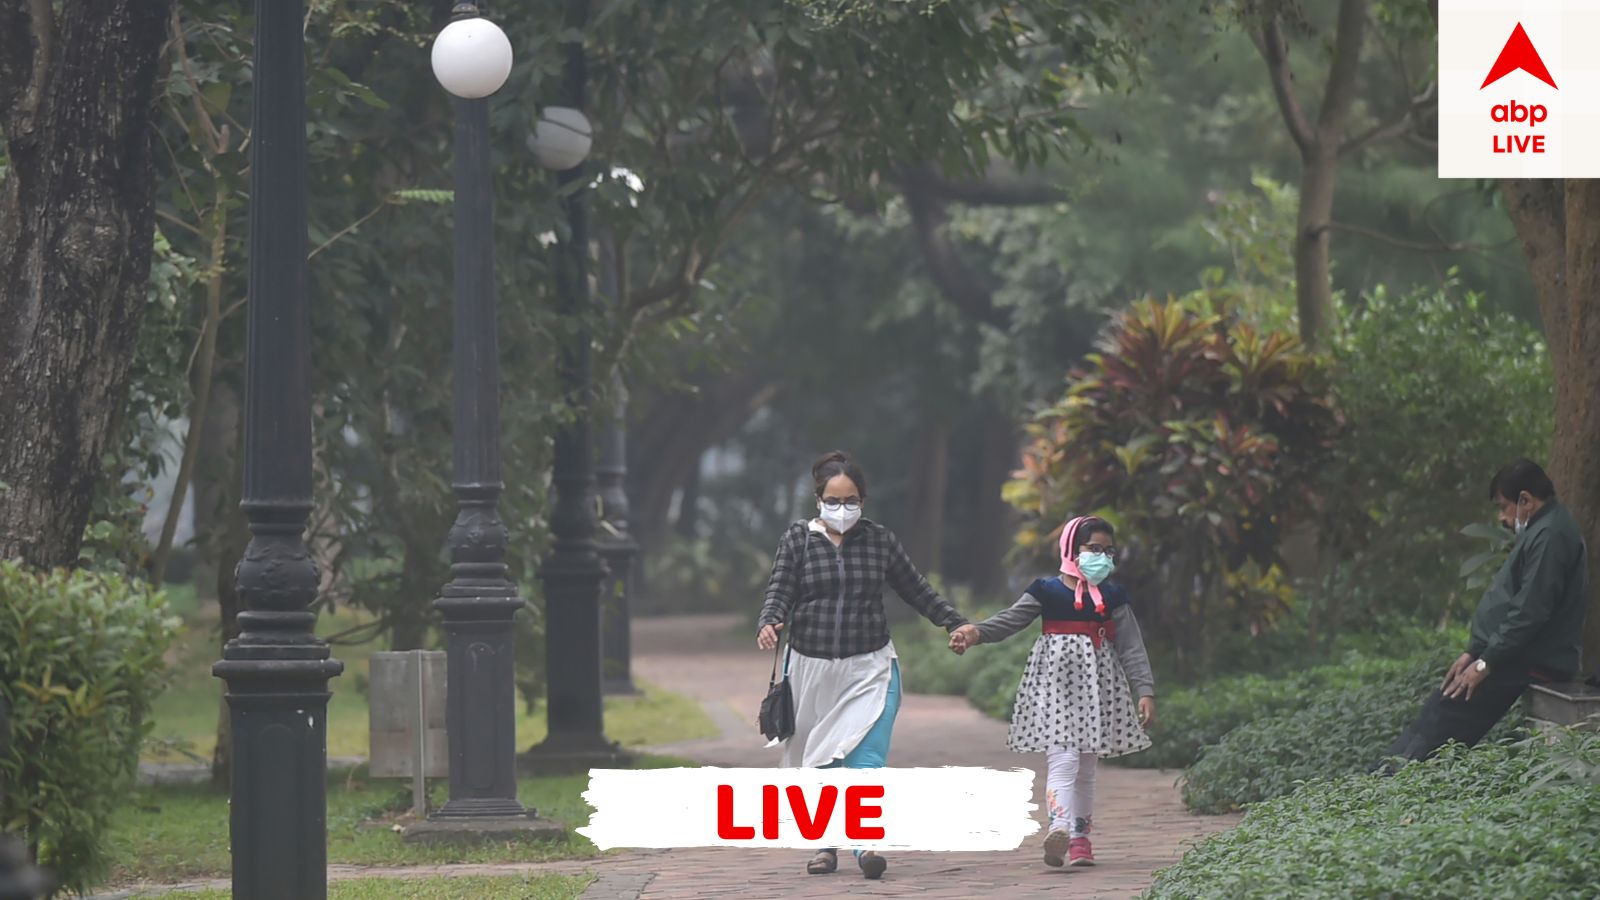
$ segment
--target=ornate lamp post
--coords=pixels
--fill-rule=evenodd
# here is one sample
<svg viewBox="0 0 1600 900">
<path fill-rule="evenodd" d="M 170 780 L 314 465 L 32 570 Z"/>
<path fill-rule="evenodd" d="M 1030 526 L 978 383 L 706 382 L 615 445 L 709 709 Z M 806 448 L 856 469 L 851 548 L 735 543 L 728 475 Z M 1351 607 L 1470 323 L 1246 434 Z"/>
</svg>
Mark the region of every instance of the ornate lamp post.
<svg viewBox="0 0 1600 900">
<path fill-rule="evenodd" d="M 629 531 L 629 509 L 626 488 L 626 443 L 627 397 L 624 379 L 619 371 L 613 378 L 614 407 L 601 432 L 597 473 L 605 532 L 599 543 L 599 550 L 611 575 L 603 589 L 603 691 L 610 695 L 638 694 L 638 690 L 631 678 L 630 590 L 638 546 Z M 608 234 L 601 239 L 601 293 L 614 303 L 618 295 L 615 245 Z"/>
<path fill-rule="evenodd" d="M 448 537 L 452 578 L 432 605 L 441 615 L 447 636 L 449 781 L 451 799 L 430 818 L 438 820 L 491 820 L 532 816 L 516 798 L 514 659 L 514 617 L 525 603 L 506 576 L 507 530 L 496 511 L 502 489 L 492 193 L 487 98 L 504 84 L 512 65 L 512 48 L 502 29 L 481 16 L 477 4 L 465 1 L 454 6 L 452 21 L 435 40 L 431 59 L 437 79 L 454 97 L 454 220 L 455 296 L 453 332 L 454 481 L 459 513 Z"/>
<path fill-rule="evenodd" d="M 589 125 L 580 111 L 585 101 L 585 58 L 581 41 L 568 46 L 562 105 L 545 109 L 534 137 L 534 149 L 542 165 L 560 171 L 558 178 L 570 234 L 558 245 L 557 284 L 561 312 L 577 325 L 576 332 L 561 350 L 558 370 L 562 387 L 575 411 L 574 420 L 556 436 L 553 475 L 557 501 L 551 519 L 554 546 L 541 571 L 545 587 L 549 736 L 528 752 L 530 764 L 558 769 L 616 762 L 624 755 L 603 731 L 600 589 L 607 573 L 595 543 L 595 485 L 590 411 L 592 404 L 590 329 L 586 323 L 590 304 L 589 241 L 585 192 L 588 177 L 580 165 L 589 148 Z M 567 26 L 581 32 L 587 24 L 589 0 L 568 0 Z"/>
<path fill-rule="evenodd" d="M 245 417 L 243 506 L 252 536 L 235 573 L 243 608 L 238 617 L 240 635 L 228 642 L 212 673 L 225 681 L 234 745 L 230 812 L 234 897 L 242 900 L 326 897 L 326 705 L 330 695 L 327 681 L 344 669 L 314 632 L 319 573 L 302 537 L 312 504 L 312 459 L 307 266 L 307 168 L 303 26 L 304 0 L 257 2 L 251 149 L 250 252 Z"/>
</svg>

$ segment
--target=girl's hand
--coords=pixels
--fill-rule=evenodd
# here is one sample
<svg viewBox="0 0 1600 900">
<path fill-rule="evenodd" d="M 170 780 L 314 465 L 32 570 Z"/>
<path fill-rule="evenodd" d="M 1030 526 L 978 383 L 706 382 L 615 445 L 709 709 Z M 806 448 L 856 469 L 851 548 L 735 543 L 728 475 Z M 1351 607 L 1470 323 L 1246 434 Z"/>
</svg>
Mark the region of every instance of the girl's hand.
<svg viewBox="0 0 1600 900">
<path fill-rule="evenodd" d="M 767 625 L 762 627 L 759 632 L 757 641 L 759 649 L 766 650 L 772 650 L 777 646 L 778 638 L 778 632 L 783 627 L 782 623 L 777 625 Z"/>
<path fill-rule="evenodd" d="M 967 624 L 959 627 L 950 633 L 949 648 L 958 655 L 964 654 L 965 650 L 980 643 L 981 636 L 976 626 Z"/>
<path fill-rule="evenodd" d="M 1144 696 L 1139 698 L 1138 709 L 1141 727 L 1147 729 L 1155 723 L 1156 717 L 1155 701 L 1153 696 Z"/>
</svg>

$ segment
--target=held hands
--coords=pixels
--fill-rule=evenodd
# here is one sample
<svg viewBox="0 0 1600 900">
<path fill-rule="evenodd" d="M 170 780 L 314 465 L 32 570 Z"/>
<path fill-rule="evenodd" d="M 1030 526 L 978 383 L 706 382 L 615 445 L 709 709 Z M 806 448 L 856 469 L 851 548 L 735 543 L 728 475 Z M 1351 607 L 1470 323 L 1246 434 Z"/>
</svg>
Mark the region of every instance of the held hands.
<svg viewBox="0 0 1600 900">
<path fill-rule="evenodd" d="M 759 631 L 757 640 L 758 648 L 764 650 L 771 650 L 777 647 L 778 639 L 778 632 L 784 626 L 781 624 L 763 626 Z"/>
<path fill-rule="evenodd" d="M 1156 720 L 1155 698 L 1149 695 L 1138 698 L 1138 711 L 1141 728 L 1147 729 L 1154 725 Z"/>
<path fill-rule="evenodd" d="M 962 655 L 967 649 L 980 643 L 981 637 L 977 627 L 971 624 L 966 624 L 957 628 L 950 633 L 949 648 L 958 655 Z"/>
</svg>

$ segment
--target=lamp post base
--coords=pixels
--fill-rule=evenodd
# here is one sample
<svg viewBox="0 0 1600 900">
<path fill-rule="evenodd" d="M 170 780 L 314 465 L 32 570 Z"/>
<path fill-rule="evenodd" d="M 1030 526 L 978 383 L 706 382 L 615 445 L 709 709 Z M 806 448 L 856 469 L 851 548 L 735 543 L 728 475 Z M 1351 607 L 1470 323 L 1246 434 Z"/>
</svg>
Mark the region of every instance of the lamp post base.
<svg viewBox="0 0 1600 900">
<path fill-rule="evenodd" d="M 531 775 L 570 774 L 597 768 L 626 768 L 636 759 L 636 755 L 597 735 L 553 735 L 518 757 L 518 768 L 522 773 Z"/>
<path fill-rule="evenodd" d="M 603 693 L 607 696 L 621 696 L 638 695 L 643 692 L 627 677 L 609 678 L 603 682 Z"/>
<path fill-rule="evenodd" d="M 569 831 L 565 825 L 556 821 L 538 817 L 535 811 L 529 810 L 520 815 L 509 815 L 496 817 L 477 815 L 467 818 L 450 818 L 443 815 L 446 810 L 442 809 L 430 818 L 413 823 L 402 830 L 402 839 L 409 844 L 466 846 L 489 843 L 536 843 L 557 841 L 565 837 Z"/>
</svg>

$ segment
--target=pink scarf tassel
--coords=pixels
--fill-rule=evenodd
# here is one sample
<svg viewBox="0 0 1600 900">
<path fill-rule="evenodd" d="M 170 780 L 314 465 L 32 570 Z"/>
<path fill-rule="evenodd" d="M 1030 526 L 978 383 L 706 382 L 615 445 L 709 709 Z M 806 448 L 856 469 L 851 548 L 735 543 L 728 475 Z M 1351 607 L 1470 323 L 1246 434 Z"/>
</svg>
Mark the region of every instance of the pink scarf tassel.
<svg viewBox="0 0 1600 900">
<path fill-rule="evenodd" d="M 1106 610 L 1099 587 L 1091 583 L 1082 573 L 1076 561 L 1072 556 L 1075 539 L 1082 523 L 1091 517 L 1081 516 L 1068 522 L 1063 528 L 1060 541 L 1061 563 L 1060 573 L 1077 579 L 1075 603 L 1078 610 L 1084 608 L 1084 596 L 1086 589 L 1093 602 L 1097 614 L 1104 615 Z"/>
</svg>

